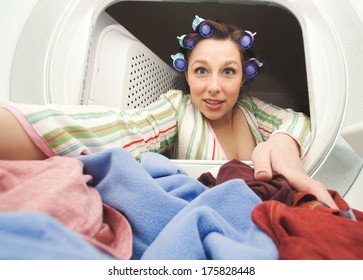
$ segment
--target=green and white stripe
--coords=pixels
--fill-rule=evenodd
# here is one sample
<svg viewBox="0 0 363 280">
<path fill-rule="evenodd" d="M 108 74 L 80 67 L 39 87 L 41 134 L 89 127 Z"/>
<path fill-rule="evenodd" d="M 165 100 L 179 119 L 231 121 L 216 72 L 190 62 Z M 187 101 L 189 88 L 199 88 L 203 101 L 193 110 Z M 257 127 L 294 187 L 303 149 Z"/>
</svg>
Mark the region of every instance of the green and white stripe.
<svg viewBox="0 0 363 280">
<path fill-rule="evenodd" d="M 119 109 L 102 106 L 44 105 L 11 104 L 25 116 L 29 123 L 47 146 L 57 155 L 76 157 L 82 154 L 88 154 L 115 147 L 126 148 L 135 158 L 145 151 L 161 152 L 173 148 L 173 157 L 181 159 L 226 159 L 223 151 L 207 121 L 190 100 L 190 96 L 176 90 L 172 90 L 163 95 L 155 102 L 144 108 L 123 111 Z M 238 101 L 238 105 L 245 115 L 257 143 L 267 140 L 273 133 L 283 132 L 292 135 L 300 144 L 304 155 L 311 141 L 310 122 L 306 116 L 288 109 L 285 110 L 264 102 L 256 98 L 248 96 Z"/>
</svg>

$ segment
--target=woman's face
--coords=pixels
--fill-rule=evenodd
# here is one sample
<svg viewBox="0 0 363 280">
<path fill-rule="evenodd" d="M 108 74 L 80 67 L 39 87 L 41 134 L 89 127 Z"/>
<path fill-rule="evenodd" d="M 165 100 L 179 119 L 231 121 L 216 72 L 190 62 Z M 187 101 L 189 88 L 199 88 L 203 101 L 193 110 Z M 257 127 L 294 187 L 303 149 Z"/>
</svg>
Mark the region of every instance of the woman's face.
<svg viewBox="0 0 363 280">
<path fill-rule="evenodd" d="M 190 92 L 193 104 L 197 107 L 204 116 L 211 121 L 222 120 L 228 120 L 232 115 L 232 110 L 238 98 L 240 89 L 243 83 L 243 73 L 242 68 L 241 55 L 237 45 L 232 40 L 226 40 L 206 39 L 199 42 L 190 55 L 188 59 L 188 68 L 186 72 L 186 78 L 190 88 Z"/>
</svg>

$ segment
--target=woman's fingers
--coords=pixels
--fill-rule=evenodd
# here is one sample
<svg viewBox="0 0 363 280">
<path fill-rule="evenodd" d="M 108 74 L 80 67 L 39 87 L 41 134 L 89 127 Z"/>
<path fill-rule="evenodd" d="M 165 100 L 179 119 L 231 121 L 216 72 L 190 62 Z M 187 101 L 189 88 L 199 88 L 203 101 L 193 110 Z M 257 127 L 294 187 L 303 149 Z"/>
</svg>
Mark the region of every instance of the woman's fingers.
<svg viewBox="0 0 363 280">
<path fill-rule="evenodd" d="M 304 192 L 313 194 L 318 200 L 323 202 L 329 206 L 334 209 L 340 209 L 336 204 L 324 185 L 310 177 L 305 173 L 300 172 L 296 170 L 290 170 L 284 174 L 283 174 L 291 186 L 296 190 L 300 192 Z"/>
<path fill-rule="evenodd" d="M 271 157 L 269 152 L 262 143 L 262 144 L 257 145 L 252 154 L 251 158 L 253 163 L 254 169 L 254 175 L 256 180 L 263 181 L 268 181 L 272 179 Z"/>
<path fill-rule="evenodd" d="M 300 192 L 305 192 L 313 194 L 318 200 L 323 202 L 335 209 L 339 209 L 333 199 L 324 185 L 308 176 L 303 167 L 296 144 L 292 139 L 285 135 L 278 135 L 272 137 L 267 141 L 257 145 L 251 156 L 255 171 L 254 170 L 255 180 L 264 181 L 268 181 L 272 179 L 273 171 L 283 175 L 287 180 L 291 187 Z"/>
</svg>

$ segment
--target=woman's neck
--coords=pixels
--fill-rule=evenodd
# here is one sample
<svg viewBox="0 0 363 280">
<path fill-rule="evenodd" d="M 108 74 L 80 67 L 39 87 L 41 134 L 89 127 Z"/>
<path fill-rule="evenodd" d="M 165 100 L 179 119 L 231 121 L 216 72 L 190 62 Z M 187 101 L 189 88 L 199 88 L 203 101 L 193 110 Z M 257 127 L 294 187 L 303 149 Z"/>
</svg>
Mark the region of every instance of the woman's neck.
<svg viewBox="0 0 363 280">
<path fill-rule="evenodd" d="M 224 117 L 217 120 L 208 120 L 209 124 L 210 124 L 214 131 L 228 131 L 233 129 L 233 128 L 235 113 L 237 106 L 237 104 L 231 111 L 230 113 L 224 116 Z"/>
<path fill-rule="evenodd" d="M 227 119 L 210 122 L 211 127 L 228 159 L 251 160 L 251 155 L 253 150 L 256 145 L 256 142 L 251 131 L 248 123 L 242 111 L 236 105 Z"/>
</svg>

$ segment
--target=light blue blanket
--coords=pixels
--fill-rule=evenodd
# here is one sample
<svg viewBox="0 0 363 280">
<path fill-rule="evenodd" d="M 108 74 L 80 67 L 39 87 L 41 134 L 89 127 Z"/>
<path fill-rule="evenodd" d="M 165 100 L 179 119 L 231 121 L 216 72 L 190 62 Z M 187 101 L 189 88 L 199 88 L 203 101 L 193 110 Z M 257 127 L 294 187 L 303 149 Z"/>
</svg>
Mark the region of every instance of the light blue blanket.
<svg viewBox="0 0 363 280">
<path fill-rule="evenodd" d="M 68 260 L 72 259 L 81 260 L 94 260 L 113 259 L 108 255 L 101 252 L 92 245 L 86 241 L 79 235 L 73 232 L 57 221 L 52 217 L 44 213 L 36 212 L 2 212 L 0 215 L 0 259 L 13 260 L 64 260 Z"/>
<path fill-rule="evenodd" d="M 99 153 L 78 157 L 85 164 L 84 172 L 93 176 L 93 184 L 101 194 L 103 201 L 123 213 L 130 222 L 133 232 L 133 259 L 278 259 L 278 251 L 272 240 L 251 221 L 251 212 L 255 206 L 262 202 L 241 179 L 232 180 L 211 189 L 208 188 L 189 176 L 181 169 L 165 157 L 155 153 L 145 153 L 138 162 L 126 151 L 121 149 L 113 149 Z"/>
</svg>

